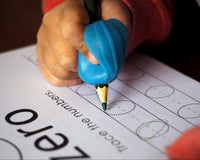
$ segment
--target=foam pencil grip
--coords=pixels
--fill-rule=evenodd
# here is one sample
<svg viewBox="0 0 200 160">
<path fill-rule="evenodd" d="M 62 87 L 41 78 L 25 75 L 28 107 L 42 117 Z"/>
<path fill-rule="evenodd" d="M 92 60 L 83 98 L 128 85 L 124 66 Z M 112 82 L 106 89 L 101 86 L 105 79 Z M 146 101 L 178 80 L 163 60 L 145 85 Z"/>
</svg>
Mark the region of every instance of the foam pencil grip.
<svg viewBox="0 0 200 160">
<path fill-rule="evenodd" d="M 122 23 L 115 19 L 109 19 L 111 20 L 104 21 L 100 20 L 93 23 L 87 26 L 84 33 L 84 40 L 88 49 L 92 53 L 99 63 L 98 65 L 94 65 L 89 62 L 79 51 L 78 56 L 78 72 L 81 79 L 85 82 L 92 85 L 103 84 L 107 84 L 111 82 L 116 78 L 122 67 L 124 63 L 125 58 L 128 44 L 128 35 L 127 31 L 125 27 Z"/>
</svg>

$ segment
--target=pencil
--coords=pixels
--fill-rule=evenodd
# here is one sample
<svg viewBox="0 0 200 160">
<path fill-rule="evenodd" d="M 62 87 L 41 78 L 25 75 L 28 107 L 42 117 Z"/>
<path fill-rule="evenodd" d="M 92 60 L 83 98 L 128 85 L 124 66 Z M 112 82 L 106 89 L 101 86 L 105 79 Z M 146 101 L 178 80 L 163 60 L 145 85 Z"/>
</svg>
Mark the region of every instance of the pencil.
<svg viewBox="0 0 200 160">
<path fill-rule="evenodd" d="M 101 18 L 100 13 L 100 1 L 98 0 L 85 0 L 84 3 L 85 6 L 87 11 L 88 11 L 89 16 L 90 20 L 90 24 L 91 23 L 100 19 Z"/>
<path fill-rule="evenodd" d="M 99 7 L 100 8 L 98 3 L 100 2 L 96 0 L 85 0 L 84 3 L 85 6 L 89 14 L 90 19 L 90 23 L 91 23 L 99 19 L 100 19 L 100 11 Z M 108 84 L 97 84 L 99 85 L 95 85 L 96 90 L 100 101 L 102 105 L 103 110 L 105 111 L 107 108 L 107 96 L 108 88 Z"/>
<path fill-rule="evenodd" d="M 107 108 L 107 96 L 108 88 L 108 84 L 98 84 L 100 85 L 95 85 L 96 90 L 100 101 L 102 105 L 103 110 L 105 111 Z"/>
</svg>

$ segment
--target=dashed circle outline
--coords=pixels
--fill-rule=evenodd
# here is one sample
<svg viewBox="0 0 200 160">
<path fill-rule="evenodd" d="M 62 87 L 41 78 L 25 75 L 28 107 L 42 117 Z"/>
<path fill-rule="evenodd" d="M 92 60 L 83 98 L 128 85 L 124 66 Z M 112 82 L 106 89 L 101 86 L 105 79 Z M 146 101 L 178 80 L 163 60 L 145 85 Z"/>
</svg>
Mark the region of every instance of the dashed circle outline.
<svg viewBox="0 0 200 160">
<path fill-rule="evenodd" d="M 127 114 L 131 112 L 136 108 L 136 104 L 128 100 L 117 100 L 119 101 L 115 101 L 111 103 L 107 106 L 108 109 L 109 107 L 109 105 L 110 105 L 117 102 L 126 101 L 132 103 L 134 106 L 132 109 L 126 112 L 118 114 L 114 114 L 106 112 L 108 115 L 115 116 L 119 116 Z"/>
<path fill-rule="evenodd" d="M 130 78 L 130 80 L 124 80 L 119 78 L 119 77 L 118 75 L 117 79 L 124 82 L 134 81 L 140 79 L 145 76 L 146 73 L 143 71 L 141 71 L 139 70 L 141 74 L 142 75 L 138 75 L 140 76 L 134 78 Z M 132 66 L 132 65 L 131 64 L 131 66 Z M 133 67 L 134 67 L 134 66 L 133 65 Z"/>
<path fill-rule="evenodd" d="M 76 89 L 76 91 L 75 92 L 80 95 L 83 96 L 88 96 L 97 95 L 97 93 L 95 89 L 94 88 L 95 92 L 91 94 L 81 94 L 77 91 L 82 87 L 87 86 L 89 84 L 84 84 L 80 86 Z"/>
<path fill-rule="evenodd" d="M 185 119 L 192 119 L 199 118 L 200 116 L 200 115 L 196 117 L 186 117 L 182 116 L 179 114 L 182 109 L 190 105 L 199 105 L 200 107 L 200 103 L 192 103 L 184 105 L 178 109 L 177 114 L 179 116 Z"/>
<path fill-rule="evenodd" d="M 162 85 L 158 85 L 152 86 L 145 91 L 145 96 L 149 97 L 150 98 L 155 99 L 166 98 L 172 95 L 173 93 L 174 95 L 175 89 L 175 88 L 171 86 L 163 84 Z M 150 96 L 146 93 L 153 88 L 158 87 L 159 87 L 162 86 L 166 87 L 166 86 L 172 89 L 172 92 L 169 94 L 165 96 L 156 97 Z"/>
</svg>

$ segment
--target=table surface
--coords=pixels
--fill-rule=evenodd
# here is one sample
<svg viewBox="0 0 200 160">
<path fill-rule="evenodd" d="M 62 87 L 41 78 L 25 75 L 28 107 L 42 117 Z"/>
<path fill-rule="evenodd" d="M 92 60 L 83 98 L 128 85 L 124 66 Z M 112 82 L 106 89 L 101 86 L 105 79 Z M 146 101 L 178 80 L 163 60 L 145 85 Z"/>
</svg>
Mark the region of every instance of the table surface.
<svg viewBox="0 0 200 160">
<path fill-rule="evenodd" d="M 161 45 L 156 47 L 145 49 L 140 47 L 138 50 L 143 52 L 181 72 L 189 76 L 198 81 L 200 81 L 200 48 L 198 45 L 198 40 L 200 36 L 198 31 L 200 27 L 196 21 L 192 21 L 189 17 L 190 15 L 179 15 L 182 17 L 184 16 L 179 22 L 181 25 L 176 25 L 172 31 L 171 35 L 167 41 Z M 1 0 L 0 3 L 0 53 L 10 50 L 26 46 L 26 45 L 35 44 L 36 42 L 36 35 L 42 20 L 41 0 Z M 186 19 L 189 21 L 189 25 L 182 25 L 181 22 Z M 190 14 L 196 14 L 195 11 Z M 193 29 L 189 28 L 194 25 Z M 196 19 L 200 18 L 200 17 L 196 17 Z"/>
</svg>

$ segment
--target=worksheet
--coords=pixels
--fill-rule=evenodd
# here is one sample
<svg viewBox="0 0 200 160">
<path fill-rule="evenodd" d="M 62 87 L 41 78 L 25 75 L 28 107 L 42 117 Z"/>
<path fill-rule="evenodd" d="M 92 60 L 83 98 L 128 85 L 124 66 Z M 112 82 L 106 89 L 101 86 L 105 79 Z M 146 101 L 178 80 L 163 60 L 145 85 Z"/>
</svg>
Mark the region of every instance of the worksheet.
<svg viewBox="0 0 200 160">
<path fill-rule="evenodd" d="M 35 55 L 36 49 L 35 44 L 24 48 L 9 51 L 0 55 L 0 159 L 45 159 L 53 160 L 76 159 L 138 159 L 167 159 L 165 152 L 165 148 L 173 143 L 183 132 L 200 124 L 200 83 L 188 77 L 158 61 L 147 56 L 141 53 L 136 53 L 128 57 L 121 72 L 118 76 L 116 80 L 109 84 L 108 93 L 108 109 L 104 112 L 98 98 L 95 87 L 84 83 L 79 85 L 68 87 L 57 87 L 50 84 L 43 77 L 38 67 Z"/>
</svg>

